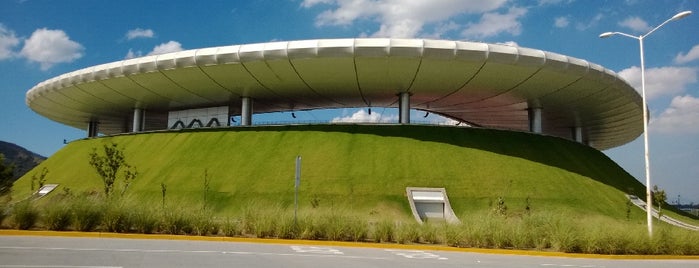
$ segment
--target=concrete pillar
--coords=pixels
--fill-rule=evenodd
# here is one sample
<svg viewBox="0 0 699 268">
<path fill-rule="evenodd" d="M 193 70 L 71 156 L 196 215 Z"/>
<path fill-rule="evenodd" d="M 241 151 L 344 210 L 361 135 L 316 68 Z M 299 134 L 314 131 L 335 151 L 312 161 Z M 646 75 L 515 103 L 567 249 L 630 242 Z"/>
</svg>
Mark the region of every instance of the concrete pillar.
<svg viewBox="0 0 699 268">
<path fill-rule="evenodd" d="M 410 93 L 408 92 L 402 92 L 398 95 L 399 97 L 399 123 L 402 124 L 410 124 Z"/>
<path fill-rule="evenodd" d="M 542 133 L 542 108 L 540 107 L 532 107 L 528 109 L 529 117 L 529 126 L 530 132 L 536 133 L 538 134 Z"/>
<path fill-rule="evenodd" d="M 132 125 L 132 132 L 139 132 L 143 131 L 144 127 L 144 116 L 145 112 L 143 109 L 139 108 L 134 108 L 133 120 Z"/>
<path fill-rule="evenodd" d="M 87 131 L 87 136 L 91 138 L 92 137 L 96 137 L 98 134 L 98 122 L 94 120 L 92 120 L 88 122 Z"/>
<path fill-rule="evenodd" d="M 241 123 L 239 123 L 243 126 L 248 126 L 252 125 L 252 107 L 253 103 L 252 102 L 252 98 L 248 97 L 242 97 L 241 100 Z"/>
<path fill-rule="evenodd" d="M 572 136 L 573 140 L 579 143 L 583 143 L 582 132 L 582 127 L 577 126 L 572 128 Z"/>
</svg>

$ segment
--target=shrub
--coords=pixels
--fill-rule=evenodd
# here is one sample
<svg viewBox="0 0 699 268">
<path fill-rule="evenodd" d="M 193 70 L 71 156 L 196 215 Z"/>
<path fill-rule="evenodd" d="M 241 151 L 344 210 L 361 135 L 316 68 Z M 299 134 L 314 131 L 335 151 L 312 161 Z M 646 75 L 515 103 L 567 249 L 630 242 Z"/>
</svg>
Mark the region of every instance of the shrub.
<svg viewBox="0 0 699 268">
<path fill-rule="evenodd" d="M 43 212 L 44 214 L 44 223 L 47 229 L 51 230 L 60 231 L 66 230 L 70 225 L 72 216 L 72 212 L 69 206 L 62 202 L 60 203 L 54 204 L 46 207 Z"/>
<path fill-rule="evenodd" d="M 403 244 L 414 242 L 419 242 L 420 236 L 419 230 L 416 222 L 413 221 L 409 222 L 401 222 L 396 226 L 395 233 L 395 238 L 396 242 Z"/>
<path fill-rule="evenodd" d="M 323 239 L 326 237 L 325 230 L 322 230 L 322 225 L 318 219 L 316 215 L 307 215 L 298 219 L 298 237 L 302 239 L 312 240 Z"/>
<path fill-rule="evenodd" d="M 159 225 L 159 220 L 156 211 L 153 209 L 149 209 L 141 207 L 137 207 L 132 210 L 131 216 L 131 222 L 133 227 L 136 232 L 145 234 L 149 234 L 153 233 L 157 229 Z"/>
<path fill-rule="evenodd" d="M 33 227 L 36 223 L 39 217 L 39 212 L 29 200 L 25 200 L 27 201 L 22 201 L 14 205 L 12 212 L 14 227 L 21 230 L 27 230 Z"/>
<path fill-rule="evenodd" d="M 460 224 L 445 224 L 444 227 L 445 238 L 445 242 L 448 246 L 459 247 L 464 247 L 466 246 L 463 240 L 464 236 L 463 226 Z"/>
<path fill-rule="evenodd" d="M 242 223 L 240 220 L 236 219 L 227 218 L 221 225 L 221 230 L 224 236 L 232 237 L 234 236 L 238 236 L 242 235 L 243 231 L 242 227 Z"/>
<path fill-rule="evenodd" d="M 279 222 L 277 225 L 276 234 L 279 238 L 286 239 L 296 239 L 299 235 L 299 227 L 294 221 L 293 216 L 288 213 L 283 215 L 279 215 Z"/>
<path fill-rule="evenodd" d="M 567 219 L 563 217 L 555 217 L 548 224 L 550 237 L 551 249 L 561 252 L 574 253 L 580 252 L 581 247 L 579 241 L 583 234 L 578 232 L 578 225 L 570 221 L 564 221 Z"/>
<path fill-rule="evenodd" d="M 390 242 L 394 241 L 395 224 L 390 220 L 384 219 L 375 223 L 372 238 L 377 242 Z"/>
<path fill-rule="evenodd" d="M 0 200 L 0 227 L 2 227 L 3 220 L 7 217 L 8 213 L 8 207 L 5 203 Z"/>
<path fill-rule="evenodd" d="M 107 231 L 120 233 L 127 232 L 131 231 L 131 209 L 125 207 L 121 204 L 108 205 L 102 219 L 102 222 Z"/>
<path fill-rule="evenodd" d="M 438 229 L 444 230 L 445 226 L 443 225 L 437 225 L 436 223 L 432 223 L 428 221 L 420 226 L 419 231 L 421 239 L 422 242 L 427 243 L 434 244 L 438 244 L 442 243 L 443 239 L 439 236 L 438 231 Z"/>
<path fill-rule="evenodd" d="M 331 213 L 321 217 L 321 223 L 322 225 L 321 230 L 325 230 L 325 237 L 329 240 L 336 241 L 340 241 L 347 240 L 348 234 L 343 217 L 335 213 Z"/>
<path fill-rule="evenodd" d="M 369 230 L 366 220 L 358 217 L 351 217 L 346 219 L 347 229 L 347 233 L 349 240 L 357 242 L 366 240 L 368 238 Z"/>
<path fill-rule="evenodd" d="M 164 212 L 162 224 L 161 228 L 165 233 L 172 234 L 191 234 L 193 230 L 193 223 L 191 219 L 186 212 L 179 210 L 173 210 Z"/>
<path fill-rule="evenodd" d="M 251 204 L 243 209 L 243 229 L 245 234 L 249 234 L 259 238 L 272 237 L 276 237 L 279 215 L 284 215 L 283 209 L 278 206 L 262 206 L 254 204 Z"/>
<path fill-rule="evenodd" d="M 192 234 L 201 235 L 199 236 L 213 235 L 218 234 L 219 225 L 214 219 L 212 213 L 208 211 L 202 211 L 193 215 L 193 219 L 191 219 L 192 225 Z"/>
<path fill-rule="evenodd" d="M 73 226 L 75 230 L 87 232 L 91 231 L 98 227 L 102 220 L 103 214 L 104 216 L 103 204 L 97 200 L 90 198 L 78 198 L 72 202 L 73 218 Z"/>
</svg>

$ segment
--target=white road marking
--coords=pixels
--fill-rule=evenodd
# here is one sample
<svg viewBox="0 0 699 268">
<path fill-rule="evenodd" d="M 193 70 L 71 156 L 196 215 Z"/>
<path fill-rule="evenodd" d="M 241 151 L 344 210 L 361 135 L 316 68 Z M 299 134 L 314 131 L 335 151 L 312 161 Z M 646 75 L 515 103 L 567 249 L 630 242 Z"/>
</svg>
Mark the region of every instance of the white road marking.
<svg viewBox="0 0 699 268">
<path fill-rule="evenodd" d="M 10 265 L 0 264 L 0 267 L 7 268 L 124 268 L 121 266 L 85 266 L 63 265 Z"/>
<path fill-rule="evenodd" d="M 605 266 L 589 265 L 580 265 L 562 264 L 541 264 L 541 266 L 550 267 L 566 267 L 585 268 L 605 268 Z"/>
<path fill-rule="evenodd" d="M 419 250 L 400 250 L 386 249 L 385 251 L 393 253 L 394 255 L 401 256 L 411 259 L 429 259 L 446 260 L 449 258 L 444 257 L 440 257 L 439 255 Z"/>
<path fill-rule="evenodd" d="M 305 246 L 291 246 L 290 248 L 296 252 L 301 253 L 309 253 L 322 254 L 326 254 L 343 255 L 344 253 L 339 250 L 327 247 Z"/>
<path fill-rule="evenodd" d="M 265 256 L 284 256 L 307 257 L 329 257 L 353 259 L 362 259 L 385 260 L 390 258 L 378 257 L 354 256 L 344 255 L 342 252 L 329 254 L 318 254 L 318 252 L 309 254 L 289 253 L 256 252 L 234 251 L 223 251 L 201 250 L 182 250 L 160 249 L 117 249 L 95 248 L 72 248 L 50 247 L 0 247 L 0 250 L 31 250 L 60 251 L 80 251 L 87 252 L 92 251 L 142 253 L 179 253 L 210 254 L 229 254 L 242 255 Z M 41 267 L 49 267 L 47 266 L 38 266 Z"/>
</svg>

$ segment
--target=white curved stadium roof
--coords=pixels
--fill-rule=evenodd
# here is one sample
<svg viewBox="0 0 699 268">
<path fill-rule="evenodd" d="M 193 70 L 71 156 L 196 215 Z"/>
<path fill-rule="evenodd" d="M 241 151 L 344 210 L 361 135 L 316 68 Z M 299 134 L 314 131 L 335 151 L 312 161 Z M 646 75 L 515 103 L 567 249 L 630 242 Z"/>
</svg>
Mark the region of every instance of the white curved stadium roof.
<svg viewBox="0 0 699 268">
<path fill-rule="evenodd" d="M 239 109 L 241 96 L 254 99 L 254 113 L 294 110 L 353 107 L 396 107 L 398 93 L 409 91 L 411 108 L 423 110 L 484 127 L 529 130 L 528 108 L 541 107 L 543 133 L 570 138 L 572 128 L 581 127 L 587 140 L 594 148 L 605 149 L 631 142 L 642 133 L 642 101 L 638 93 L 614 72 L 587 61 L 541 50 L 495 44 L 440 40 L 406 39 L 327 39 L 264 43 L 204 48 L 124 60 L 90 67 L 61 75 L 38 84 L 26 93 L 26 103 L 34 111 L 52 120 L 85 130 L 88 121 L 97 120 L 100 124 L 100 132 L 107 134 L 123 132 L 123 126 L 136 108 L 160 112 L 224 105 Z"/>
</svg>

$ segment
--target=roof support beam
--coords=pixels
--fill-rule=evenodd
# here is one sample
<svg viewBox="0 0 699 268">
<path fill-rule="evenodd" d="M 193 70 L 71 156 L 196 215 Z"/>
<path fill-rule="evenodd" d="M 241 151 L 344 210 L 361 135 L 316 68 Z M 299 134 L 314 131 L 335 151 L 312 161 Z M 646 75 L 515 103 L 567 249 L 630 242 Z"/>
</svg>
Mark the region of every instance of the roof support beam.
<svg viewBox="0 0 699 268">
<path fill-rule="evenodd" d="M 253 103 L 251 97 L 242 97 L 241 100 L 241 125 L 244 126 L 248 126 L 252 125 L 252 108 Z"/>
<path fill-rule="evenodd" d="M 573 140 L 579 143 L 583 143 L 582 132 L 582 127 L 578 126 L 572 128 L 572 136 Z"/>
<path fill-rule="evenodd" d="M 94 120 L 90 120 L 88 123 L 87 130 L 87 137 L 90 138 L 98 136 L 98 121 Z"/>
<path fill-rule="evenodd" d="M 132 127 L 132 132 L 139 132 L 143 131 L 144 125 L 144 118 L 145 112 L 143 109 L 139 108 L 134 108 L 133 118 Z"/>
<path fill-rule="evenodd" d="M 408 92 L 402 92 L 398 95 L 399 97 L 399 123 L 402 124 L 410 124 L 410 93 Z"/>
<path fill-rule="evenodd" d="M 529 124 L 530 132 L 540 134 L 542 133 L 542 108 L 540 107 L 532 107 L 528 109 L 529 117 Z"/>
</svg>

